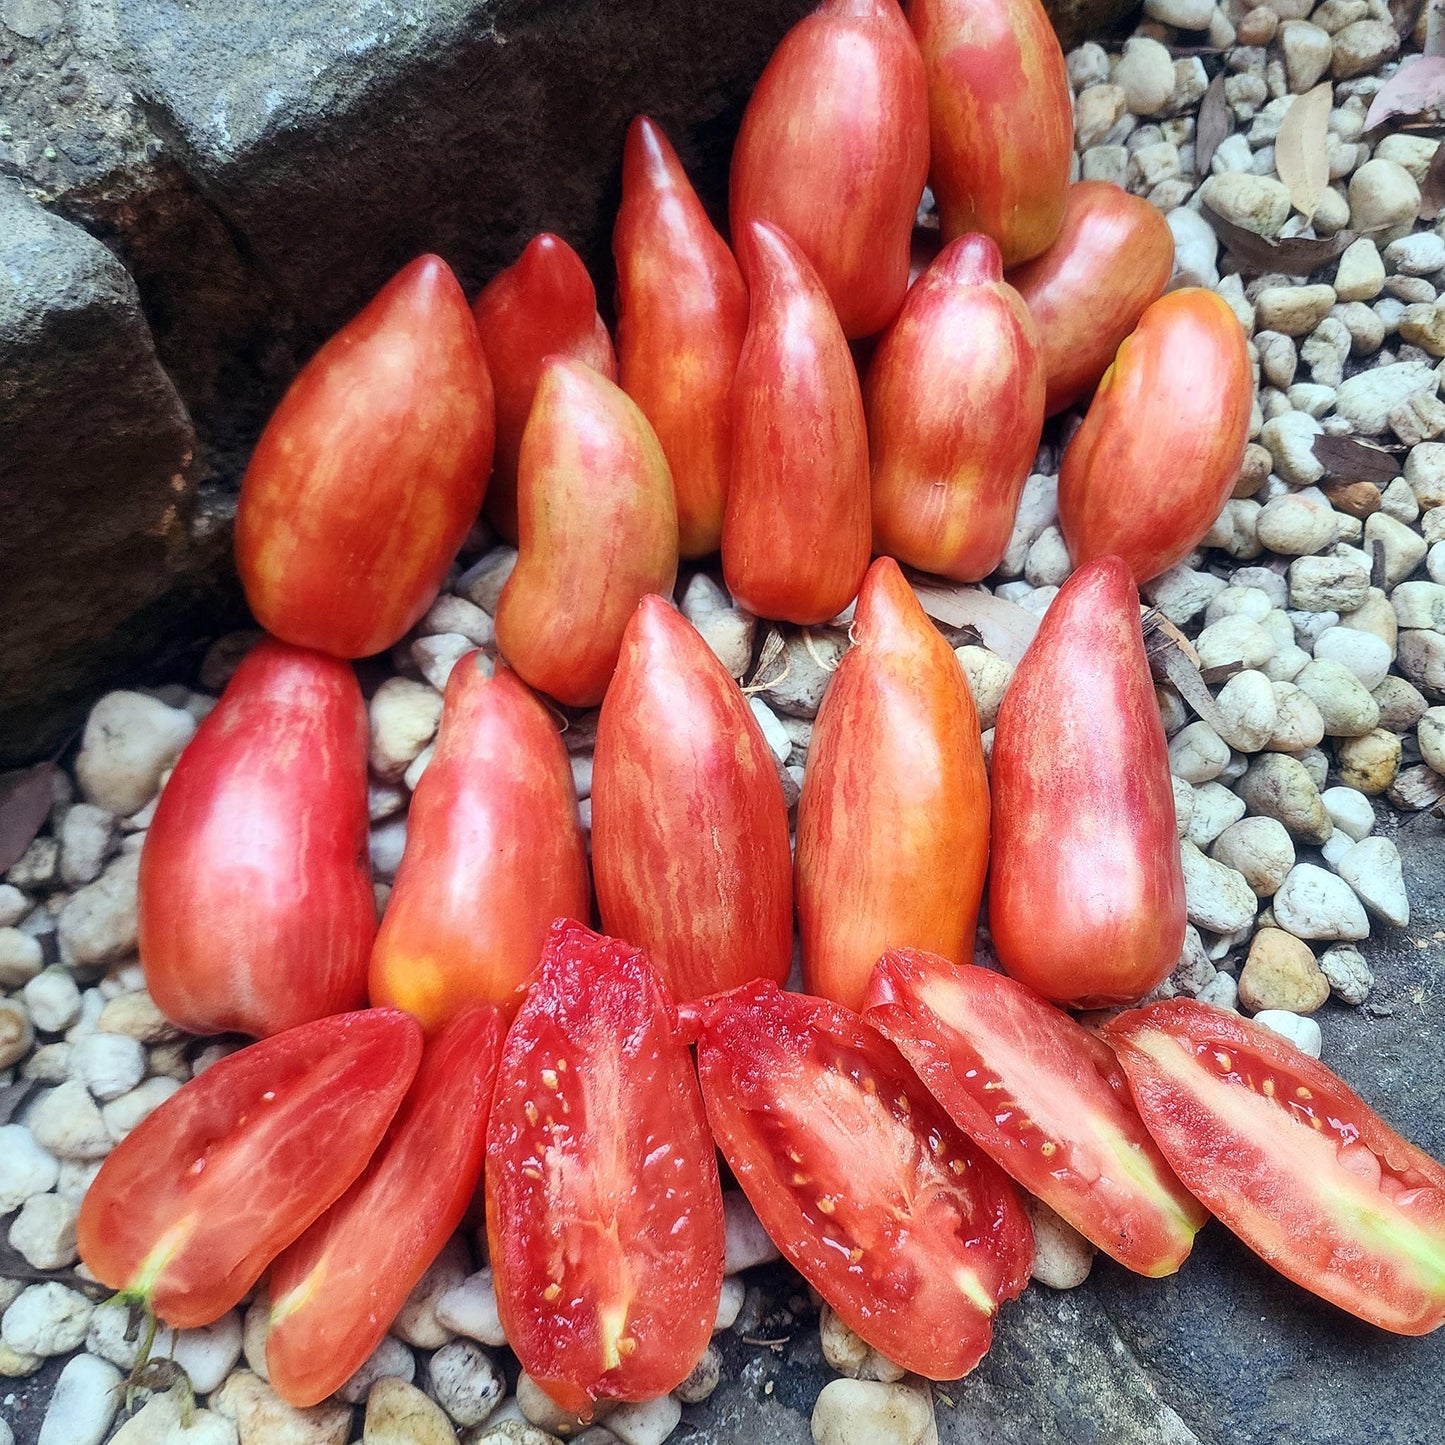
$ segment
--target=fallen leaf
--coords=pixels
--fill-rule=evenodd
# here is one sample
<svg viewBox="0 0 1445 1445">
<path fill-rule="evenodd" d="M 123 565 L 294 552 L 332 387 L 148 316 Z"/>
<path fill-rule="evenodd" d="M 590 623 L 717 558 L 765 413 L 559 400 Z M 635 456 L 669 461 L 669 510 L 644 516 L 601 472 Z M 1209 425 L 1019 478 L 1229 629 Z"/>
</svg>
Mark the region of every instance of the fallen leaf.
<svg viewBox="0 0 1445 1445">
<path fill-rule="evenodd" d="M 1182 634 L 1159 613 L 1151 609 L 1143 614 L 1142 623 L 1146 651 L 1152 672 L 1157 679 L 1169 682 L 1202 721 L 1221 734 L 1230 731 L 1229 726 L 1196 663 L 1186 651 L 1187 643 L 1181 646 Z"/>
<path fill-rule="evenodd" d="M 1385 552 L 1383 543 L 1377 539 L 1369 543 L 1369 552 L 1371 560 L 1370 584 L 1372 588 L 1384 589 L 1387 581 Z"/>
<path fill-rule="evenodd" d="M 1225 73 L 1222 69 L 1210 83 L 1202 100 L 1196 123 L 1196 170 L 1199 175 L 1208 177 L 1212 158 L 1220 143 L 1233 132 L 1234 120 L 1225 95 Z"/>
<path fill-rule="evenodd" d="M 53 801 L 52 780 L 58 769 L 54 763 L 44 762 L 31 767 L 0 774 L 0 872 L 6 871 L 23 856 L 48 816 Z"/>
<path fill-rule="evenodd" d="M 1445 144 L 1437 146 L 1420 188 L 1421 197 L 1420 218 L 1426 220 L 1434 220 L 1445 206 Z"/>
<path fill-rule="evenodd" d="M 1414 117 L 1427 112 L 1438 111 L 1445 102 L 1445 57 L 1422 55 L 1407 58 L 1376 94 L 1366 115 L 1364 130 L 1368 133 L 1381 127 L 1397 117 Z"/>
<path fill-rule="evenodd" d="M 1349 231 L 1327 238 L 1295 237 L 1274 241 L 1239 226 L 1204 204 L 1200 211 L 1245 271 L 1257 275 L 1279 272 L 1292 276 L 1306 276 L 1337 259 L 1355 238 Z"/>
<path fill-rule="evenodd" d="M 1292 203 L 1307 220 L 1311 220 L 1329 183 L 1330 171 L 1327 147 L 1329 119 L 1333 103 L 1333 86 L 1326 81 L 1293 100 L 1283 118 L 1276 141 L 1276 171 L 1289 190 Z"/>
<path fill-rule="evenodd" d="M 1370 482 L 1383 486 L 1400 474 L 1401 469 L 1397 458 L 1380 448 L 1367 445 L 1348 437 L 1321 434 L 1314 438 L 1312 452 L 1333 479 L 1343 482 Z"/>
<path fill-rule="evenodd" d="M 911 585 L 925 612 L 936 620 L 955 628 L 971 627 L 980 635 L 984 644 L 1005 660 L 1015 665 L 1021 660 L 1039 625 L 1041 618 L 1026 609 L 974 587 L 911 578 Z"/>
</svg>

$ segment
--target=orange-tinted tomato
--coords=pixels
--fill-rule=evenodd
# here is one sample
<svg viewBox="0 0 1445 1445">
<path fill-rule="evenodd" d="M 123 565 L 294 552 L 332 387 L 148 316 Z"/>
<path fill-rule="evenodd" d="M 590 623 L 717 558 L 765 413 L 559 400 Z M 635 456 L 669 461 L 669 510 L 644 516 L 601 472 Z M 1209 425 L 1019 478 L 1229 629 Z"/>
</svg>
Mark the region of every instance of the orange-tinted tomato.
<svg viewBox="0 0 1445 1445">
<path fill-rule="evenodd" d="M 1204 537 L 1231 493 L 1246 447 L 1254 387 L 1244 331 L 1226 301 L 1213 291 L 1189 288 L 1165 295 L 1146 310 L 1136 330 L 1122 343 L 1062 461 L 1059 478 L 1059 523 L 1076 566 L 1110 554 L 1124 558 L 1137 582 L 1146 581 L 1180 561 Z"/>
<path fill-rule="evenodd" d="M 911 565 L 961 581 L 975 581 L 993 572 L 1008 545 L 1023 485 L 1036 452 L 1043 424 L 1044 372 L 1036 327 L 1019 295 L 1003 279 L 998 248 L 989 238 L 972 234 L 949 243 L 910 290 L 901 312 L 883 337 L 869 368 L 864 392 L 872 466 L 872 512 L 875 549 Z"/>
<path fill-rule="evenodd" d="M 350 663 L 266 638 L 251 651 L 177 763 L 145 838 L 139 870 L 139 949 L 149 991 L 165 1016 L 196 1034 L 233 1031 L 262 1036 L 365 1004 L 366 966 L 377 923 L 368 852 L 367 715 Z"/>
<path fill-rule="evenodd" d="M 296 377 L 266 426 L 243 479 L 236 518 L 236 562 L 251 610 L 265 629 L 288 642 L 348 658 L 374 654 L 397 642 L 430 606 L 482 502 L 493 457 L 494 393 L 477 331 L 456 278 L 441 258 L 423 255 L 398 273 L 360 314 L 329 340 Z"/>
</svg>

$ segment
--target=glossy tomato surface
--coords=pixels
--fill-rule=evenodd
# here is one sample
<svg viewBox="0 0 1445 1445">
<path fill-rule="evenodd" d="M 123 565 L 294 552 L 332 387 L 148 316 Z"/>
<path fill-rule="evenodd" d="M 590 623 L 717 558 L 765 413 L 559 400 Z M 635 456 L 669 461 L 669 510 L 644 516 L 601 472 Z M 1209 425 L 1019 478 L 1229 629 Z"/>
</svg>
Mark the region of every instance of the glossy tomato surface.
<svg viewBox="0 0 1445 1445">
<path fill-rule="evenodd" d="M 637 949 L 560 920 L 549 939 L 541 969 L 507 1035 L 488 1132 L 486 1183 L 487 1236 L 498 1306 L 508 1341 L 529 1374 L 564 1409 L 588 1415 L 596 1399 L 646 1400 L 671 1391 L 691 1372 L 709 1342 L 721 1289 L 725 1240 L 719 1179 L 693 1066 L 665 989 Z"/>
<path fill-rule="evenodd" d="M 457 1016 L 428 1043 L 412 1085 L 364 1172 L 344 1195 L 273 1263 L 268 1280 L 270 1311 L 265 1351 L 269 1383 L 290 1405 L 305 1407 L 318 1403 L 344 1384 L 371 1354 L 420 1277 L 460 1223 L 482 1174 L 487 1115 L 504 1030 L 497 1010 L 482 1005 Z"/>
<path fill-rule="evenodd" d="M 428 254 L 404 268 L 304 366 L 269 419 L 242 481 L 236 520 L 236 562 L 251 610 L 265 630 L 289 642 L 351 659 L 390 648 L 428 610 L 480 507 L 491 469 L 495 426 L 493 389 L 482 346 L 459 284 L 444 260 Z"/>
<path fill-rule="evenodd" d="M 266 638 L 248 654 L 175 766 L 145 837 L 139 872 L 139 950 L 149 992 L 168 1019 L 194 1034 L 236 1031 L 262 1037 L 365 1004 L 366 962 L 377 926 L 368 850 L 367 767 L 368 729 L 365 705 L 350 663 Z"/>
<path fill-rule="evenodd" d="M 1175 1272 L 1187 1256 L 1207 1213 L 1176 1178 L 1132 1105 L 1123 1075 L 1111 1050 L 1066 1014 L 1012 978 L 970 965 L 960 968 L 934 956 L 909 950 L 890 950 L 882 956 L 870 980 L 864 1019 L 893 1042 L 955 1123 L 1009 1174 L 1105 1252 L 1129 1268 L 1154 1278 Z"/>
<path fill-rule="evenodd" d="M 1010 1180 L 949 1121 L 891 1044 L 843 1007 L 759 981 L 693 1007 L 699 1024 L 698 1063 L 710 1125 L 725 1157 L 770 1237 L 850 1328 L 891 1361 L 932 1379 L 952 1379 L 971 1371 L 987 1350 L 998 1305 L 1023 1291 L 1033 1259 L 1032 1230 Z"/>
<path fill-rule="evenodd" d="M 441 723 L 433 755 L 411 798 L 405 849 L 370 960 L 370 992 L 373 1003 L 396 1005 L 413 1014 L 428 1032 L 477 1003 L 492 1003 L 509 1018 L 520 1004 L 523 984 L 536 968 L 550 926 L 557 917 L 587 913 L 589 897 L 586 851 L 570 764 L 554 718 L 514 672 L 503 667 L 489 678 L 484 655 L 475 651 L 458 660 L 448 679 Z"/>
<path fill-rule="evenodd" d="M 1399 1136 L 1331 1071 L 1270 1030 L 1228 1011 L 1185 998 L 1120 1014 L 1103 1032 L 1119 1057 L 1143 1119 L 1180 1178 L 1246 1244 L 1285 1276 L 1350 1313 L 1398 1334 L 1423 1335 L 1445 1323 L 1445 1168 Z"/>
<path fill-rule="evenodd" d="M 163 1321 L 180 1330 L 214 1322 L 245 1296 L 274 1257 L 308 1228 L 357 1178 L 384 1134 L 418 1067 L 423 1036 L 412 1018 L 396 1009 L 373 1009 L 319 1019 L 252 1045 L 215 1063 L 172 1095 L 114 1149 L 84 1196 L 78 1222 L 79 1255 L 99 1280 L 134 1300 L 145 1301 Z"/>
</svg>

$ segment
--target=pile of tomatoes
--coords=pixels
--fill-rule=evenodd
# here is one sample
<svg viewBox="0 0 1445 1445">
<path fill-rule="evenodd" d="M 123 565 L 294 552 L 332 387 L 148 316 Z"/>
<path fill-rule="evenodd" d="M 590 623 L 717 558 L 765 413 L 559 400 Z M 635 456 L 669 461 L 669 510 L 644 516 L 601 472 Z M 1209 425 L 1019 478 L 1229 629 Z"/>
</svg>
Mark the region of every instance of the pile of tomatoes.
<svg viewBox="0 0 1445 1445">
<path fill-rule="evenodd" d="M 1028 1281 L 1033 1247 L 1020 1184 L 1126 1267 L 1154 1277 L 1178 1270 L 1209 1211 L 1300 1284 L 1386 1329 L 1422 1334 L 1445 1321 L 1445 1169 L 1399 1138 L 1323 1066 L 1239 1016 L 1187 1000 L 1134 1008 L 1092 1030 L 1064 1011 L 1136 1002 L 1175 965 L 1186 922 L 1166 747 L 1143 644 L 1136 587 L 1193 548 L 1231 491 L 1253 396 L 1243 331 L 1211 292 L 1161 293 L 1171 270 L 1168 230 L 1149 205 L 1104 185 L 1069 185 L 1070 102 L 1061 53 L 1035 0 L 829 1 L 786 36 L 748 106 L 732 167 L 730 251 L 657 125 L 639 117 L 628 136 L 616 234 L 619 318 L 615 355 L 582 261 L 557 237 L 541 236 L 469 306 L 442 260 L 412 262 L 301 371 L 258 444 L 241 492 L 236 554 L 252 607 L 267 629 L 180 760 L 156 810 L 140 862 L 141 955 L 154 1000 L 180 1026 L 259 1037 L 187 1084 L 113 1152 L 83 1202 L 79 1251 L 97 1276 L 180 1328 L 215 1320 L 268 1273 L 270 1381 L 294 1405 L 324 1399 L 363 1362 L 484 1181 L 487 1244 L 505 1333 L 527 1371 L 565 1409 L 663 1394 L 686 1378 L 708 1343 L 721 1287 L 724 1241 L 718 1149 L 780 1249 L 862 1339 L 905 1368 L 940 1380 L 968 1372 L 987 1350 L 993 1317 Z M 367 861 L 367 717 L 350 659 L 390 648 L 425 614 L 481 505 L 520 552 L 495 614 L 501 670 L 474 651 L 451 670 L 434 755 L 414 790 L 404 857 L 378 931 Z M 1060 474 L 1060 519 L 1077 568 L 1050 608 L 999 710 L 989 778 L 967 681 L 894 560 L 968 582 L 997 565 L 1045 418 L 1094 392 Z M 760 616 L 814 625 L 855 602 L 853 638 L 816 718 L 793 847 L 774 757 L 738 685 L 670 601 L 679 559 L 718 551 L 730 591 Z M 542 692 L 570 707 L 598 704 L 590 868 L 566 753 Z M 912 220 L 930 177 L 946 244 L 910 287 Z M 969 961 L 989 869 L 989 923 L 1006 976 Z M 785 992 L 797 919 L 806 994 Z"/>
</svg>

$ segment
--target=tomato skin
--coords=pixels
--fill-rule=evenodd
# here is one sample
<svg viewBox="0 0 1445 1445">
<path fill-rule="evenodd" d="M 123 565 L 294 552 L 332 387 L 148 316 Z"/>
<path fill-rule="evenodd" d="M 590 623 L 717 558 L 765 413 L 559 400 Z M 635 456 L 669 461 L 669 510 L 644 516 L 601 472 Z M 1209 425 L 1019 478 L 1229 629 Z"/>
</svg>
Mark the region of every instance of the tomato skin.
<svg viewBox="0 0 1445 1445">
<path fill-rule="evenodd" d="M 993 812 L 988 922 L 1005 971 L 1056 1003 L 1082 1008 L 1132 1002 L 1163 980 L 1178 961 L 1187 921 L 1166 742 L 1142 639 L 1136 589 L 1122 560 L 1109 556 L 1079 567 L 1056 596 L 1010 682 L 997 717 L 991 771 Z"/>
<path fill-rule="evenodd" d="M 591 706 L 601 701 L 617 662 L 624 630 L 640 598 L 652 592 L 671 594 L 678 562 L 677 514 L 671 475 L 656 436 L 638 406 L 613 383 L 579 362 L 552 356 L 544 368 L 522 445 L 519 478 L 519 558 L 501 594 L 495 621 L 499 649 L 526 682 L 568 705 Z"/>
<path fill-rule="evenodd" d="M 504 1029 L 498 1012 L 487 1005 L 459 1014 L 427 1045 L 413 1083 L 367 1167 L 348 1191 L 273 1262 L 267 1283 L 271 1306 L 265 1352 L 269 1383 L 290 1405 L 304 1408 L 319 1403 L 348 1380 L 370 1355 L 414 1286 L 462 1220 L 482 1174 L 487 1117 Z"/>
<path fill-rule="evenodd" d="M 790 237 L 817 272 L 848 338 L 868 336 L 884 328 L 897 312 L 906 291 L 910 240 L 917 207 L 927 178 L 929 133 L 924 68 L 917 44 L 895 0 L 826 0 L 785 34 L 749 98 L 733 153 L 729 187 L 731 231 L 736 242 L 754 220 L 771 222 Z M 745 279 L 751 277 L 751 258 L 740 254 Z"/>
<path fill-rule="evenodd" d="M 869 476 L 866 431 L 860 388 L 852 357 L 821 282 L 796 245 L 775 226 L 755 222 L 734 242 L 750 257 L 750 321 L 733 389 L 733 460 L 722 539 L 722 562 L 728 589 L 739 602 L 759 616 L 810 626 L 828 620 L 853 600 L 867 566 L 870 548 Z"/>
<path fill-rule="evenodd" d="M 979 231 L 997 242 L 1007 268 L 1042 253 L 1056 239 L 1063 217 L 1073 151 L 1073 99 L 1060 44 L 1039 0 L 909 0 L 908 15 L 923 56 L 927 82 L 931 145 L 930 181 L 938 206 L 944 240 Z"/>
<path fill-rule="evenodd" d="M 1031 1229 L 1011 1180 L 953 1126 L 891 1045 L 850 1011 L 826 1000 L 781 991 L 771 982 L 757 981 L 697 1006 L 699 1074 L 713 1135 L 766 1230 L 782 1252 L 854 1331 L 891 1361 L 931 1379 L 955 1379 L 973 1368 L 987 1350 L 998 1304 L 1018 1296 L 1028 1281 L 1033 1255 Z"/>
<path fill-rule="evenodd" d="M 805 980 L 809 991 L 860 1008 L 870 971 L 883 949 L 895 945 L 924 948 L 960 963 L 972 957 L 974 931 L 987 865 L 990 804 L 977 716 L 966 679 L 949 646 L 925 614 L 895 562 L 881 557 L 871 567 L 859 595 L 852 632 L 856 644 L 842 657 L 816 719 L 797 816 L 795 880 Z"/>
<path fill-rule="evenodd" d="M 623 196 L 613 235 L 618 301 L 617 350 L 621 385 L 651 422 L 670 465 L 677 498 L 680 554 L 690 559 L 716 551 L 720 544 L 730 464 L 732 424 L 731 391 L 748 319 L 748 295 L 732 251 L 712 225 L 664 131 L 647 117 L 638 115 L 629 128 L 623 159 Z"/>
<path fill-rule="evenodd" d="M 368 851 L 367 773 L 368 723 L 360 688 L 348 662 L 265 638 L 243 660 L 219 701 L 180 758 L 159 802 L 144 842 L 138 874 L 139 948 L 149 992 L 168 1019 L 192 1033 L 276 1034 L 309 1020 L 364 1006 L 367 957 L 377 928 Z"/>
<path fill-rule="evenodd" d="M 1361 1319 L 1399 1334 L 1424 1335 L 1445 1323 L 1445 1168 L 1397 1134 L 1333 1073 L 1274 1032 L 1225 1010 L 1190 999 L 1176 999 L 1120 1014 L 1103 1029 L 1127 1075 L 1135 1103 L 1164 1155 L 1189 1189 L 1258 1255 L 1291 1280 Z"/>
<path fill-rule="evenodd" d="M 970 965 L 957 969 L 942 958 L 911 950 L 890 950 L 882 956 L 870 980 L 863 1020 L 891 1040 L 955 1123 L 1021 1185 L 1040 1198 L 1100 1248 L 1131 1270 L 1157 1278 L 1177 1272 L 1207 1214 L 1174 1175 L 1128 1100 L 1128 1089 L 1112 1051 L 1075 1021 L 1012 978 Z"/>
<path fill-rule="evenodd" d="M 1080 181 L 1069 186 L 1061 231 L 1045 252 L 1009 273 L 1008 281 L 1021 295 L 1036 322 L 1047 379 L 1046 414 L 1052 416 L 1089 395 L 1147 308 L 1162 295 L 1173 271 L 1174 238 L 1161 212 L 1146 200 L 1105 181 Z"/>
<path fill-rule="evenodd" d="M 638 949 L 560 919 L 548 940 L 539 972 L 506 1038 L 488 1131 L 485 1223 L 499 1311 L 508 1342 L 529 1374 L 564 1409 L 587 1415 L 596 1399 L 644 1400 L 667 1393 L 688 1376 L 710 1340 L 722 1283 L 724 1232 L 720 1183 L 695 1073 L 667 992 Z"/>
<path fill-rule="evenodd" d="M 1110 553 L 1125 558 L 1137 583 L 1147 581 L 1184 558 L 1214 523 L 1237 478 L 1247 440 L 1254 390 L 1245 334 L 1226 301 L 1211 290 L 1188 288 L 1167 294 L 1147 308 L 1134 331 L 1119 348 L 1063 458 L 1059 478 L 1059 523 L 1076 567 Z"/>
<path fill-rule="evenodd" d="M 546 357 L 564 355 L 586 364 L 610 381 L 617 381 L 617 359 L 605 325 L 597 312 L 595 289 L 582 259 L 561 237 L 543 231 L 532 238 L 517 261 L 494 276 L 473 301 L 472 312 L 496 391 L 496 456 L 485 506 L 486 516 L 498 533 L 512 543 L 518 539 L 517 494 L 519 457 L 522 439 Z"/>
<path fill-rule="evenodd" d="M 147 1303 L 162 1320 L 179 1330 L 212 1323 L 244 1297 L 273 1258 L 329 1207 L 359 1175 L 384 1134 L 419 1065 L 422 1037 L 413 1019 L 398 1010 L 371 1009 L 315 1020 L 226 1056 L 182 1087 L 136 1128 L 107 1158 L 83 1199 L 77 1225 L 80 1257 L 101 1282 Z"/>
<path fill-rule="evenodd" d="M 868 371 L 864 392 L 871 456 L 874 548 L 906 563 L 960 581 L 975 581 L 995 570 L 1008 544 L 1021 492 L 1036 452 L 1043 424 L 1044 374 L 1038 334 L 1024 302 L 1004 280 L 997 246 L 987 237 L 972 234 L 949 243 L 910 290 L 901 311 L 883 337 Z"/>
<path fill-rule="evenodd" d="M 489 679 L 476 652 L 461 657 L 448 678 L 441 724 L 433 756 L 413 795 L 404 854 L 370 960 L 371 1001 L 407 1009 L 429 1033 L 477 1003 L 492 1003 L 509 1019 L 520 1003 L 523 985 L 534 971 L 553 919 L 588 912 L 589 890 L 586 854 L 569 760 L 552 716 L 515 673 L 502 667 Z"/>
<path fill-rule="evenodd" d="M 460 286 L 444 260 L 426 254 L 404 268 L 305 364 L 273 413 L 252 455 L 240 491 L 236 523 L 236 562 L 251 610 L 265 630 L 289 642 L 349 659 L 374 654 L 396 643 L 430 606 L 482 503 L 492 462 L 495 425 L 493 389 L 485 356 Z"/>
</svg>

